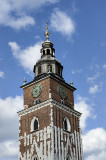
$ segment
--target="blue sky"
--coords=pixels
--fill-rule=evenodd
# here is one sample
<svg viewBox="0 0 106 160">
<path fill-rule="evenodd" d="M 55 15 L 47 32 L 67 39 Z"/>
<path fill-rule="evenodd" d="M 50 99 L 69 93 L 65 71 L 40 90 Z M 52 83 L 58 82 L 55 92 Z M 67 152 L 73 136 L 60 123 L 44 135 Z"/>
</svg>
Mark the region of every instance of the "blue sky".
<svg viewBox="0 0 106 160">
<path fill-rule="evenodd" d="M 20 88 L 23 82 L 25 76 L 28 82 L 32 81 L 34 76 L 33 73 L 33 66 L 40 57 L 40 52 L 41 44 L 45 39 L 44 35 L 46 23 L 47 21 L 49 25 L 50 39 L 54 44 L 56 58 L 61 62 L 64 67 L 63 72 L 63 76 L 67 83 L 70 83 L 71 78 L 77 90 L 75 93 L 75 108 L 81 112 L 82 112 L 81 123 L 83 144 L 84 156 L 84 160 L 106 160 L 106 124 L 105 126 L 106 119 L 106 1 L 104 0 L 39 0 L 0 0 L 0 71 L 0 146 L 0 160 L 16 160 L 18 151 L 18 117 L 17 112 L 23 108 L 23 92 Z"/>
</svg>

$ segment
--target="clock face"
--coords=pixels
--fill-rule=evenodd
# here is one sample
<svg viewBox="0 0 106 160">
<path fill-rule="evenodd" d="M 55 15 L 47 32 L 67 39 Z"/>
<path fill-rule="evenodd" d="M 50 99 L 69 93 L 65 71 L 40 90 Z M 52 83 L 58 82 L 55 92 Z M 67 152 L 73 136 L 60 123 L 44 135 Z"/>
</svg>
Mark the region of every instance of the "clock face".
<svg viewBox="0 0 106 160">
<path fill-rule="evenodd" d="M 36 86 L 32 88 L 31 93 L 32 97 L 36 97 L 35 98 L 39 96 L 41 94 L 42 90 L 42 86 L 40 84 L 36 84 L 38 85 L 34 85 Z"/>
<path fill-rule="evenodd" d="M 67 93 L 64 87 L 63 87 L 59 85 L 57 88 L 59 94 L 62 99 L 66 99 L 67 97 Z"/>
</svg>

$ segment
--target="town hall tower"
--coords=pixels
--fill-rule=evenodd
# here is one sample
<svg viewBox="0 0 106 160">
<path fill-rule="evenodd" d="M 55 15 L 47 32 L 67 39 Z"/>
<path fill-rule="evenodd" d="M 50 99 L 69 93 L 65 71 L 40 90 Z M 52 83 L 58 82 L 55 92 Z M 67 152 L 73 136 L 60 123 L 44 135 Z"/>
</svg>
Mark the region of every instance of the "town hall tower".
<svg viewBox="0 0 106 160">
<path fill-rule="evenodd" d="M 24 109 L 18 112 L 19 118 L 19 156 L 18 160 L 83 160 L 82 151 L 81 130 L 79 125 L 81 113 L 80 113 L 74 109 L 74 97 L 73 92 L 76 90 L 71 83 L 71 85 L 65 82 L 62 75 L 63 67 L 59 61 L 55 57 L 55 50 L 51 41 L 49 41 L 49 37 L 50 33 L 48 31 L 48 26 L 46 26 L 46 30 L 45 34 L 46 40 L 42 43 L 42 47 L 40 51 L 41 53 L 41 57 L 34 66 L 33 71 L 35 75 L 33 81 L 26 83 L 21 87 L 24 91 Z"/>
</svg>

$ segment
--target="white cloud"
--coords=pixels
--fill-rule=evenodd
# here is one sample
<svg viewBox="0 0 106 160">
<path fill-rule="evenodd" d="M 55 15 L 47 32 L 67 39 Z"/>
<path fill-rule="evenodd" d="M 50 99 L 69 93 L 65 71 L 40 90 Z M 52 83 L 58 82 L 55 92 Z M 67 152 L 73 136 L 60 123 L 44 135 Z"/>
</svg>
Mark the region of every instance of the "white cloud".
<svg viewBox="0 0 106 160">
<path fill-rule="evenodd" d="M 4 78 L 4 72 L 0 71 L 0 78 Z"/>
<path fill-rule="evenodd" d="M 88 118 L 92 116 L 94 119 L 94 116 L 92 112 L 93 112 L 93 111 L 92 107 L 88 104 L 87 103 L 87 99 L 83 97 L 79 97 L 78 96 L 77 101 L 75 104 L 75 109 L 80 112 L 82 113 L 80 120 L 80 125 L 83 131 L 86 127 L 87 123 L 86 122 Z"/>
<path fill-rule="evenodd" d="M 64 35 L 71 36 L 75 31 L 75 26 L 74 22 L 70 16 L 68 16 L 65 12 L 58 10 L 60 9 L 55 9 L 53 13 L 51 14 L 50 23 L 50 24 L 53 29 L 54 30 L 59 32 L 63 34 Z"/>
<path fill-rule="evenodd" d="M 25 16 L 15 19 L 16 18 L 9 17 L 10 19 L 10 21 L 7 21 L 6 25 L 11 27 L 15 29 L 25 28 L 26 26 L 30 25 L 34 25 L 35 23 L 34 19 L 32 17 L 25 15 Z"/>
<path fill-rule="evenodd" d="M 92 94 L 97 93 L 99 88 L 98 85 L 94 85 L 94 86 L 89 88 L 89 93 Z"/>
<path fill-rule="evenodd" d="M 10 140 L 8 141 L 7 141 L 0 143 L 0 158 L 3 158 L 3 160 L 9 160 L 14 159 L 12 160 L 18 159 L 18 155 L 17 152 L 18 154 L 18 149 L 19 147 L 17 141 L 13 141 L 15 140 L 11 141 Z"/>
<path fill-rule="evenodd" d="M 22 107 L 22 97 L 18 96 L 14 97 L 16 98 L 9 97 L 4 100 L 2 99 L 0 99 L 0 110 L 2 114 L 1 113 L 0 118 L 5 119 L 5 116 L 9 118 L 14 118 L 15 117 L 17 113 L 17 109 L 21 109 L 19 108 Z M 11 113 L 10 111 L 11 109 Z"/>
<path fill-rule="evenodd" d="M 89 92 L 90 94 L 94 94 L 98 92 L 101 92 L 102 90 L 103 84 L 104 84 L 101 80 L 101 83 L 100 81 L 98 85 L 96 84 L 92 87 L 89 88 Z"/>
<path fill-rule="evenodd" d="M 26 26 L 30 25 L 34 25 L 35 23 L 35 22 L 34 18 L 30 16 L 30 12 L 31 12 L 35 9 L 37 9 L 43 5 L 49 4 L 52 3 L 52 4 L 57 2 L 59 0 L 38 0 L 40 1 L 34 0 L 7 0 L 3 1 L 5 0 L 0 0 L 0 24 L 5 26 L 9 26 L 15 29 L 25 28 Z"/>
<path fill-rule="evenodd" d="M 100 77 L 100 73 L 98 71 L 94 76 L 90 77 L 87 78 L 88 83 L 89 82 L 93 82 L 94 81 L 99 77 Z"/>
<path fill-rule="evenodd" d="M 80 73 L 84 70 L 81 69 L 77 69 L 79 70 L 72 70 L 72 74 Z"/>
<path fill-rule="evenodd" d="M 89 132 L 82 136 L 83 140 L 83 147 L 85 158 L 83 159 L 88 160 L 105 160 L 106 158 L 106 131 L 102 128 L 95 128 L 97 129 L 93 129 L 89 131 Z"/>
<path fill-rule="evenodd" d="M 102 66 L 104 70 L 105 68 L 106 70 L 106 64 L 105 64 Z"/>
<path fill-rule="evenodd" d="M 22 67 L 24 68 L 27 73 L 32 73 L 34 65 L 35 63 L 36 65 L 36 61 L 40 58 L 41 54 L 40 55 L 41 43 L 43 42 L 39 42 L 34 45 L 35 46 L 30 46 L 24 49 L 21 49 L 19 45 L 15 42 L 9 42 L 9 46 L 11 47 L 13 55 L 19 62 Z"/>
<path fill-rule="evenodd" d="M 15 160 L 17 156 L 18 152 L 18 121 L 18 117 L 17 112 L 22 109 L 23 109 L 23 97 L 21 96 L 16 96 L 15 98 L 11 97 L 7 97 L 6 99 L 1 99 L 0 97 L 0 158 L 2 158 L 4 160 Z"/>
</svg>

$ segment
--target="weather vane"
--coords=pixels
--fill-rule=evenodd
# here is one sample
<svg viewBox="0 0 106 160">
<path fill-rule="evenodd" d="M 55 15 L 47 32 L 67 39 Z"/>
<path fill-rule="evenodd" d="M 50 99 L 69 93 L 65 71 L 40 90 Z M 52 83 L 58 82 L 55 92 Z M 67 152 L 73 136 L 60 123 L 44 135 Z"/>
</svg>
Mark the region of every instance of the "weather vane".
<svg viewBox="0 0 106 160">
<path fill-rule="evenodd" d="M 46 41 L 50 40 L 49 39 L 50 32 L 48 32 L 48 23 L 47 21 L 46 27 L 45 38 L 46 36 Z"/>
</svg>

